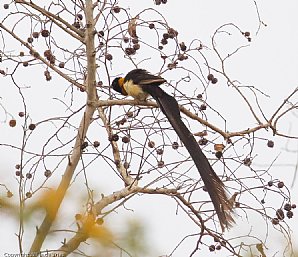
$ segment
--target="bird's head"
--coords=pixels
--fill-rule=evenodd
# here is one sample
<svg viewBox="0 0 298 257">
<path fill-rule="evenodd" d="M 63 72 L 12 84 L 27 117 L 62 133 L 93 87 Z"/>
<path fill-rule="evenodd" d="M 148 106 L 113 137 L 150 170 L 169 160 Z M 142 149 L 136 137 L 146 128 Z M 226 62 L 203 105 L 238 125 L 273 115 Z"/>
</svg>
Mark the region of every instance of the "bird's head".
<svg viewBox="0 0 298 257">
<path fill-rule="evenodd" d="M 128 95 L 127 94 L 123 87 L 124 82 L 124 78 L 120 77 L 118 77 L 114 79 L 112 83 L 112 88 L 116 91 L 124 95 Z"/>
</svg>

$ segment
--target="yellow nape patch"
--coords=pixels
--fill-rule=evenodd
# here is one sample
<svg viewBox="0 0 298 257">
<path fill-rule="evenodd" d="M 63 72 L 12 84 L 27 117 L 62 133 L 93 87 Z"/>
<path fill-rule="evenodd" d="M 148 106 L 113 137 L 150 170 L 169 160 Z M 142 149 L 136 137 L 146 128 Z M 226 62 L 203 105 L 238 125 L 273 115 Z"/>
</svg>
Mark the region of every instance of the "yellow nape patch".
<svg viewBox="0 0 298 257">
<path fill-rule="evenodd" d="M 124 83 L 124 78 L 119 78 L 118 83 L 120 87 L 122 87 Z"/>
</svg>

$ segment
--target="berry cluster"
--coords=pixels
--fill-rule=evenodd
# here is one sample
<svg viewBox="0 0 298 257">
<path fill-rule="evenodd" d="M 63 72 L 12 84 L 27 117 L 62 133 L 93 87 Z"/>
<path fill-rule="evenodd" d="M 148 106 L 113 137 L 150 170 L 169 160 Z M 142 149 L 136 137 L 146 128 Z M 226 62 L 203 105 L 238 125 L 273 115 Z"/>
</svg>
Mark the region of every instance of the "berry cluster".
<svg viewBox="0 0 298 257">
<path fill-rule="evenodd" d="M 272 224 L 276 225 L 279 224 L 280 221 L 284 220 L 285 216 L 289 219 L 291 219 L 292 218 L 294 213 L 293 212 L 292 210 L 296 208 L 296 204 L 285 203 L 282 210 L 281 208 L 276 210 L 276 218 L 275 216 L 272 220 Z M 286 216 L 285 214 L 286 211 Z"/>
</svg>

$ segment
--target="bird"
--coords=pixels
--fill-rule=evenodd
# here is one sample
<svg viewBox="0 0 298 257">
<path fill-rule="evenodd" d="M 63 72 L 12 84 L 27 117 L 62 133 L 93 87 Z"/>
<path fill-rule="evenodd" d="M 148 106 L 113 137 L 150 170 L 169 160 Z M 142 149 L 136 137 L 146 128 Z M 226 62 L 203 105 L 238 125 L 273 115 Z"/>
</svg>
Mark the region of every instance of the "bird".
<svg viewBox="0 0 298 257">
<path fill-rule="evenodd" d="M 154 75 L 143 69 L 133 69 L 124 77 L 118 77 L 113 80 L 112 85 L 113 90 L 126 96 L 130 96 L 139 101 L 145 101 L 150 95 L 156 101 L 159 107 L 170 123 L 192 158 L 195 164 L 213 204 L 223 232 L 226 228 L 230 228 L 235 222 L 233 218 L 233 204 L 229 201 L 225 186 L 221 179 L 217 175 L 210 164 L 193 135 L 181 119 L 180 110 L 178 103 L 174 97 L 166 93 L 164 90 L 160 88 L 160 85 L 167 82 L 163 77 Z"/>
</svg>

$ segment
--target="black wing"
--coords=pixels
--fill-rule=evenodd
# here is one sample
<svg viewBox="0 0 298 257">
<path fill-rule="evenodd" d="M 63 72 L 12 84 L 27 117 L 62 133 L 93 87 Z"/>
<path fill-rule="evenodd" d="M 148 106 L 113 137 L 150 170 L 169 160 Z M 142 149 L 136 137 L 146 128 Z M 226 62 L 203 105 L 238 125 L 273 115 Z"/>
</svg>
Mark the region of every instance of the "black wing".
<svg viewBox="0 0 298 257">
<path fill-rule="evenodd" d="M 124 79 L 124 82 L 131 80 L 132 80 L 134 84 L 141 85 L 147 85 L 158 86 L 161 84 L 166 82 L 167 81 L 163 78 L 159 76 L 156 76 L 151 74 L 147 71 L 143 69 L 134 69 L 127 74 Z"/>
</svg>

